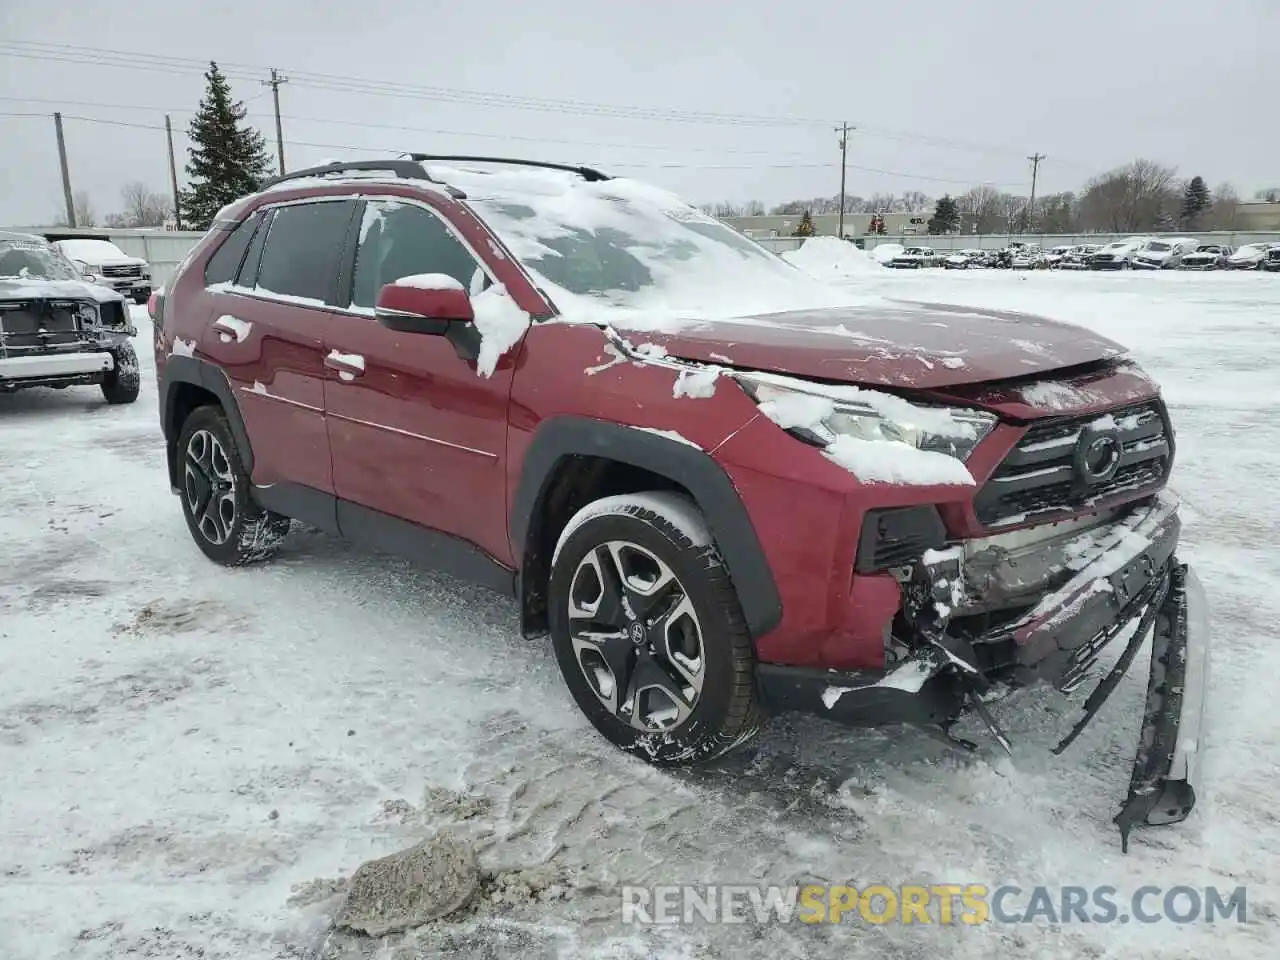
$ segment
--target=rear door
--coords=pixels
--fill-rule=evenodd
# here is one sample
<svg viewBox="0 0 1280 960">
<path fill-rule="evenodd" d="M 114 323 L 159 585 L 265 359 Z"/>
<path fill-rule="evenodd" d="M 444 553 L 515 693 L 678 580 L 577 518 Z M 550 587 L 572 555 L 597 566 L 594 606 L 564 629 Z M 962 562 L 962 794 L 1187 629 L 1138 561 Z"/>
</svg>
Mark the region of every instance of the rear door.
<svg viewBox="0 0 1280 960">
<path fill-rule="evenodd" d="M 328 330 L 326 355 L 333 366 L 325 385 L 325 408 L 333 459 L 334 483 L 338 498 L 467 540 L 505 564 L 509 561 L 504 462 L 508 408 L 516 350 L 508 351 L 491 377 L 481 377 L 456 336 L 402 333 L 385 328 L 374 318 L 373 309 L 380 287 L 406 276 L 430 273 L 450 275 L 475 295 L 493 282 L 490 270 L 440 213 L 425 203 L 403 198 L 368 197 L 350 237 L 352 283 L 347 308 L 337 311 Z"/>
<path fill-rule="evenodd" d="M 202 350 L 225 371 L 235 395 L 254 453 L 253 482 L 259 486 L 286 484 L 299 488 L 286 491 L 302 502 L 293 511 L 298 518 L 331 527 L 333 482 L 327 431 L 324 422 L 324 337 L 335 294 L 341 249 L 354 208 L 352 199 L 316 199 L 279 205 L 260 211 L 250 239 L 233 235 L 226 243 L 243 243 L 244 252 L 232 279 L 219 283 L 215 265 L 222 249 L 210 261 L 211 314 Z M 311 516 L 312 506 L 322 515 Z"/>
</svg>

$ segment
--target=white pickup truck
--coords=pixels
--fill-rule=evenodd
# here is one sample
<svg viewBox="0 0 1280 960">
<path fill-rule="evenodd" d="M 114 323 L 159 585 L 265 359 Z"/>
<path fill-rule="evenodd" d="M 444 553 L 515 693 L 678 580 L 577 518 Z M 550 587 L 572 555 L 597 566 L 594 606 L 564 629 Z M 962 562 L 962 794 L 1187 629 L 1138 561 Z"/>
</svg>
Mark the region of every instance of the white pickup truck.
<svg viewBox="0 0 1280 960">
<path fill-rule="evenodd" d="M 85 281 L 109 287 L 138 304 L 146 304 L 152 291 L 151 268 L 146 260 L 128 255 L 113 243 L 105 239 L 75 237 L 77 238 L 51 239 L 53 244 L 80 272 Z"/>
</svg>

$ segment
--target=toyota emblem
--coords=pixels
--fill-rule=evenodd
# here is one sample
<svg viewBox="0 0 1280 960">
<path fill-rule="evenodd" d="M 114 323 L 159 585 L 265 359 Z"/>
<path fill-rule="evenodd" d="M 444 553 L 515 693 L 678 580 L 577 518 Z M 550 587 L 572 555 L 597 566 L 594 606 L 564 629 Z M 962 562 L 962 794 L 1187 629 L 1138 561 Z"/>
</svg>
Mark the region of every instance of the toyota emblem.
<svg viewBox="0 0 1280 960">
<path fill-rule="evenodd" d="M 1075 458 L 1075 469 L 1078 480 L 1085 486 L 1094 487 L 1107 482 L 1113 478 L 1120 465 L 1122 446 L 1119 436 L 1115 431 L 1084 431 L 1077 446 Z"/>
</svg>

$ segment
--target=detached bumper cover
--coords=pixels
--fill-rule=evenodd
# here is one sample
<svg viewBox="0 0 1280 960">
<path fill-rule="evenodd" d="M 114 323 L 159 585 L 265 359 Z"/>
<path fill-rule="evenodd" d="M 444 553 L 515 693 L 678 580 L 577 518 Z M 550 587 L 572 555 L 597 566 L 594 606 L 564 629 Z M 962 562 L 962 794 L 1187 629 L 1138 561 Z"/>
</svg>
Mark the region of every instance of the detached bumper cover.
<svg viewBox="0 0 1280 960">
<path fill-rule="evenodd" d="M 84 352 L 80 353 L 57 353 L 35 354 L 0 358 L 0 380 L 41 379 L 109 372 L 114 368 L 113 356 L 106 352 Z"/>
<path fill-rule="evenodd" d="M 1177 563 L 1171 568 L 1169 589 L 1158 612 L 1152 635 L 1152 654 L 1145 713 L 1128 796 L 1115 820 L 1122 837 L 1122 848 L 1127 852 L 1129 833 L 1135 825 L 1169 825 L 1185 820 L 1195 805 L 1202 772 L 1200 756 L 1206 745 L 1205 709 L 1210 657 L 1210 641 L 1207 600 L 1199 579 L 1187 565 Z"/>
</svg>

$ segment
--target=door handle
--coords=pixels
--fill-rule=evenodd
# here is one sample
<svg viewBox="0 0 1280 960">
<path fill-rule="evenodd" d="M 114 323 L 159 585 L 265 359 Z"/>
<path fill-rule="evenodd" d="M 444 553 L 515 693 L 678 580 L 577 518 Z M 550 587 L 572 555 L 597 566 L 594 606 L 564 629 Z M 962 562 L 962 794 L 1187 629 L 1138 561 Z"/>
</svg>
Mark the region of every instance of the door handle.
<svg viewBox="0 0 1280 960">
<path fill-rule="evenodd" d="M 253 326 L 251 322 L 244 321 L 231 315 L 221 315 L 213 322 L 212 328 L 219 333 L 220 340 L 225 343 L 235 342 L 241 343 L 248 338 Z"/>
<path fill-rule="evenodd" d="M 324 358 L 324 366 L 337 371 L 340 378 L 345 381 L 349 381 L 365 373 L 365 359 L 362 355 L 342 353 L 334 349 Z"/>
</svg>

